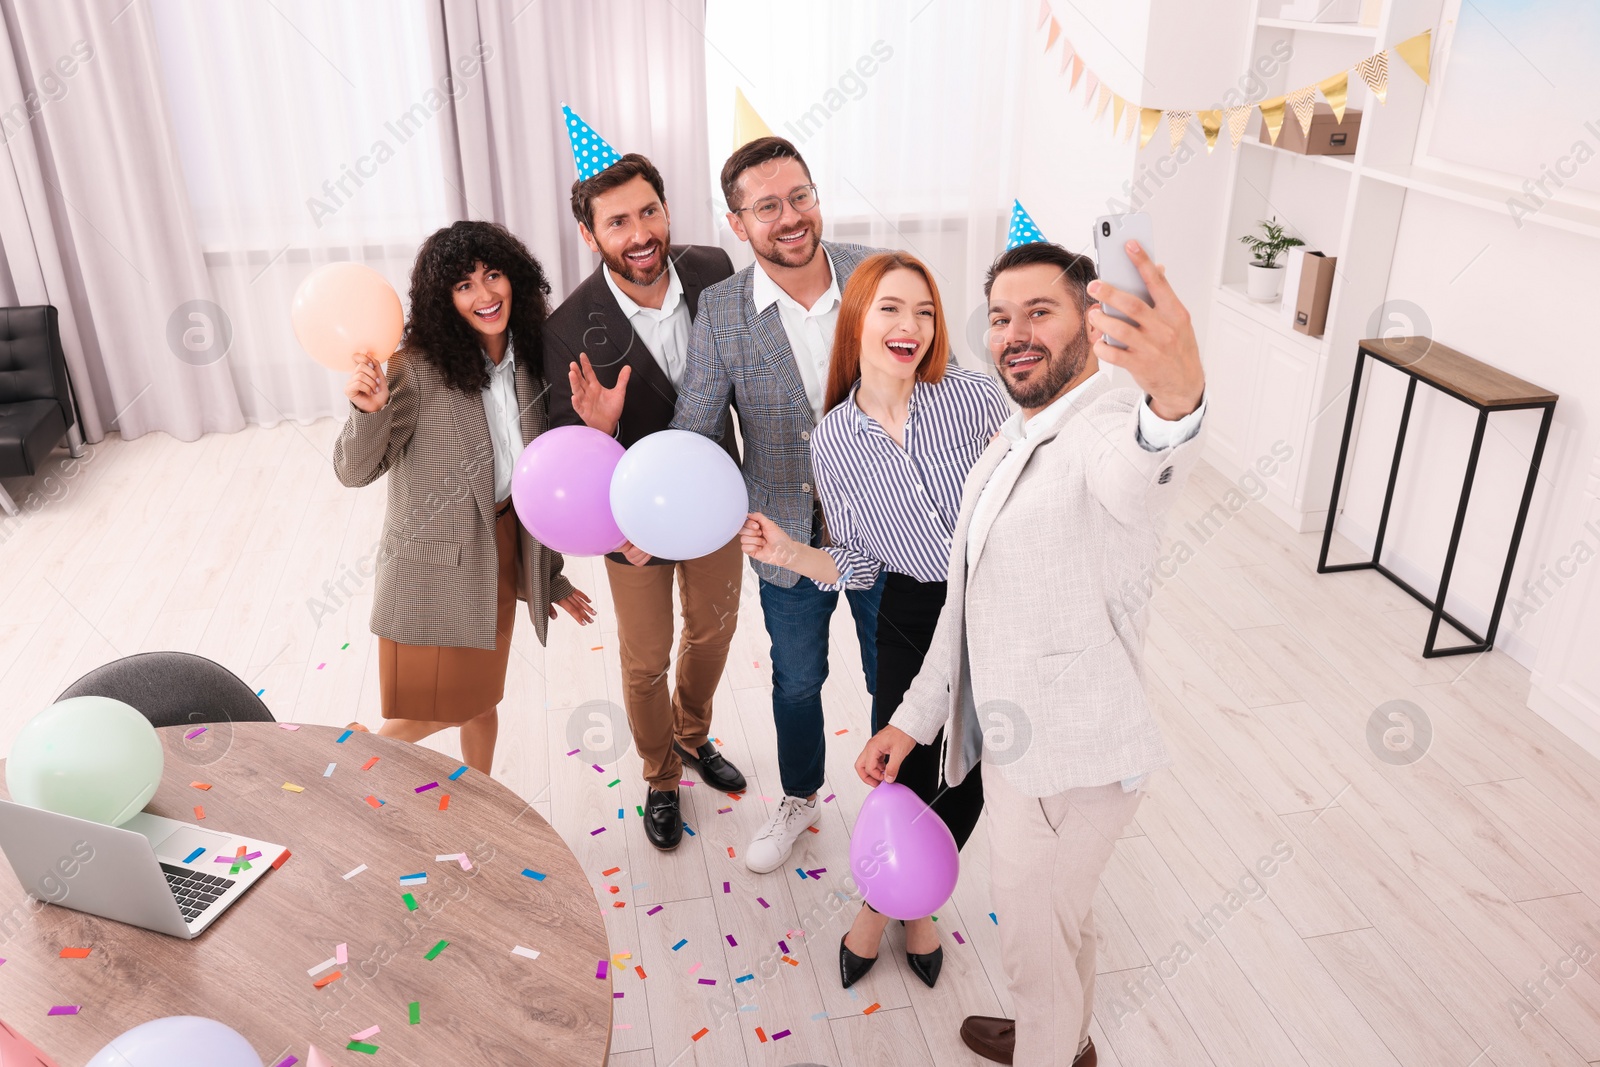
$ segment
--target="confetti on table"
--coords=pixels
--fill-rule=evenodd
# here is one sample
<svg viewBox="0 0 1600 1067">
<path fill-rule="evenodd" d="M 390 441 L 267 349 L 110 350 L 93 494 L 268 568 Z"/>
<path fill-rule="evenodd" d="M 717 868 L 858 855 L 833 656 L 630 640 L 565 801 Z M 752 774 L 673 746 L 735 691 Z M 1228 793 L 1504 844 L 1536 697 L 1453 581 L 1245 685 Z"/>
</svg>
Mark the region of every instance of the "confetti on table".
<svg viewBox="0 0 1600 1067">
<path fill-rule="evenodd" d="M 709 1028 L 703 1027 L 691 1036 L 691 1041 L 697 1041 L 708 1033 L 709 1033 Z"/>
<path fill-rule="evenodd" d="M 664 909 L 662 905 L 656 905 L 647 911 L 646 915 L 652 916 Z"/>
<path fill-rule="evenodd" d="M 537 950 L 531 949 L 518 945 L 511 950 L 513 954 L 532 959 L 537 959 L 540 954 Z"/>
<path fill-rule="evenodd" d="M 304 787 L 287 782 L 284 782 L 281 788 L 284 790 L 299 793 L 304 793 Z"/>
<path fill-rule="evenodd" d="M 434 960 L 450 943 L 446 940 L 441 940 L 426 953 L 424 958 L 427 960 Z"/>
<path fill-rule="evenodd" d="M 336 948 L 336 952 L 335 959 L 337 963 L 342 965 L 348 963 L 348 950 L 347 943 L 340 943 Z"/>
<path fill-rule="evenodd" d="M 522 875 L 537 881 L 543 881 L 546 876 L 544 873 L 529 869 L 523 869 Z"/>
<path fill-rule="evenodd" d="M 409 893 L 402 894 L 402 899 L 406 906 L 408 911 L 414 912 L 419 908 L 413 894 Z"/>
<path fill-rule="evenodd" d="M 442 811 L 447 810 L 450 800 L 450 794 L 443 794 L 441 797 L 438 810 Z"/>
<path fill-rule="evenodd" d="M 212 783 L 197 781 L 190 782 L 192 788 L 203 790 L 210 790 L 212 787 Z"/>
<path fill-rule="evenodd" d="M 194 738 L 207 731 L 208 727 L 201 726 L 187 732 L 184 736 L 186 740 Z"/>
<path fill-rule="evenodd" d="M 408 1003 L 408 1020 L 410 1025 L 417 1025 L 421 1023 L 420 1006 L 420 1002 L 414 1002 Z"/>
<path fill-rule="evenodd" d="M 357 1051 L 370 1055 L 374 1054 L 379 1050 L 378 1046 L 371 1044 L 357 1041 L 353 1041 L 346 1045 L 347 1050 Z"/>
<path fill-rule="evenodd" d="M 449 861 L 453 862 L 458 860 L 465 854 L 461 853 L 455 853 L 451 854 L 442 854 L 436 855 L 436 861 L 440 862 Z"/>
<path fill-rule="evenodd" d="M 206 852 L 205 847 L 198 847 L 185 858 L 184 863 L 192 863 Z"/>
<path fill-rule="evenodd" d="M 93 949 L 89 948 L 80 948 L 70 947 L 61 949 L 59 954 L 59 958 L 68 959 L 83 959 L 88 957 Z"/>
<path fill-rule="evenodd" d="M 343 880 L 348 880 L 368 869 L 367 864 L 363 864 L 343 875 Z"/>
<path fill-rule="evenodd" d="M 958 944 L 963 945 L 966 943 L 959 931 L 953 931 L 953 938 Z"/>
<path fill-rule="evenodd" d="M 427 876 L 426 872 L 420 872 L 406 875 L 399 876 L 399 882 L 403 885 L 427 884 Z"/>
<path fill-rule="evenodd" d="M 196 820 L 204 820 L 206 816 L 203 806 L 196 806 L 193 808 Z"/>
<path fill-rule="evenodd" d="M 863 1010 L 863 1014 L 866 1015 L 870 1014 L 877 1010 L 882 1006 L 879 1003 L 875 1002 Z"/>
<path fill-rule="evenodd" d="M 769 909 L 771 905 L 767 902 L 762 897 L 758 897 L 757 900 L 760 905 L 765 909 Z"/>
<path fill-rule="evenodd" d="M 47 1014 L 50 1016 L 67 1015 L 77 1015 L 80 1009 L 80 1005 L 57 1005 L 50 1008 Z"/>
<path fill-rule="evenodd" d="M 448 776 L 448 780 L 454 781 L 459 779 L 468 769 L 467 765 L 461 765 L 457 770 L 453 772 Z"/>
<path fill-rule="evenodd" d="M 321 989 L 342 976 L 342 971 L 335 971 L 330 974 L 323 977 L 317 980 L 313 983 L 315 988 Z"/>
<path fill-rule="evenodd" d="M 291 1054 L 276 1063 L 273 1067 L 293 1067 L 300 1062 L 298 1057 Z"/>
<path fill-rule="evenodd" d="M 330 777 L 335 769 L 336 763 L 330 761 L 325 771 L 323 777 Z"/>
<path fill-rule="evenodd" d="M 351 1035 L 351 1041 L 363 1041 L 375 1035 L 380 1032 L 380 1027 L 375 1025 L 367 1029 Z"/>
<path fill-rule="evenodd" d="M 300 724 L 286 723 L 278 723 L 279 728 L 288 731 L 298 731 L 300 728 Z"/>
<path fill-rule="evenodd" d="M 361 770 L 365 771 L 368 770 L 375 765 L 382 758 L 378 756 L 372 756 L 366 763 L 362 765 Z"/>
<path fill-rule="evenodd" d="M 464 852 L 457 857 L 457 861 L 463 871 L 469 871 L 473 869 L 472 862 Z"/>
<path fill-rule="evenodd" d="M 737 943 L 733 935 L 729 934 L 724 936 L 731 947 L 737 947 Z"/>
<path fill-rule="evenodd" d="M 596 975 L 596 979 L 606 979 L 608 972 L 608 960 L 599 960 L 597 966 Z"/>
<path fill-rule="evenodd" d="M 714 986 L 718 984 L 716 979 L 706 979 L 702 978 L 697 980 L 698 984 Z"/>
<path fill-rule="evenodd" d="M 439 788 L 439 782 L 431 782 L 418 787 L 414 787 L 414 793 L 420 794 L 429 790 Z"/>
<path fill-rule="evenodd" d="M 336 743 L 343 743 L 352 735 L 354 731 L 350 729 L 346 729 L 336 740 Z"/>
<path fill-rule="evenodd" d="M 379 808 L 381 806 L 382 802 L 372 795 L 368 795 L 364 798 L 365 802 L 375 809 Z"/>
<path fill-rule="evenodd" d="M 687 943 L 687 939 L 684 938 L 672 946 L 672 951 L 678 951 Z"/>
</svg>

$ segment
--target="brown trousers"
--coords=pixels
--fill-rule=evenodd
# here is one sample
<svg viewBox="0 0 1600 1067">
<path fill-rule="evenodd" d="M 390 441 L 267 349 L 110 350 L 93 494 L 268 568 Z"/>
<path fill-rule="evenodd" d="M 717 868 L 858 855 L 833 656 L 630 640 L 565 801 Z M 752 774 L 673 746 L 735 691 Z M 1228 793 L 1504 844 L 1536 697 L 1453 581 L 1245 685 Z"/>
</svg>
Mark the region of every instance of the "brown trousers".
<svg viewBox="0 0 1600 1067">
<path fill-rule="evenodd" d="M 1133 818 L 1143 793 L 1125 793 L 1120 783 L 1073 789 L 1043 798 L 1028 797 L 1011 786 L 1000 767 L 982 764 L 984 798 L 989 819 L 992 897 L 999 919 L 1003 968 L 1014 1005 L 1016 1036 L 1013 1062 L 1034 1067 L 1070 1067 L 1086 1040 L 1093 1007 L 1096 943 L 1092 905 L 1095 891 L 1120 835 Z"/>
<path fill-rule="evenodd" d="M 673 750 L 674 739 L 691 751 L 708 741 L 714 692 L 721 677 L 736 626 L 744 557 L 737 538 L 707 556 L 673 565 L 639 566 L 605 560 L 617 621 L 626 710 L 634 742 L 643 760 L 645 780 L 656 791 L 675 791 L 682 776 L 682 762 Z M 675 687 L 668 684 L 675 621 L 673 615 L 673 584 L 676 577 L 682 606 L 683 629 L 678 648 Z"/>
</svg>

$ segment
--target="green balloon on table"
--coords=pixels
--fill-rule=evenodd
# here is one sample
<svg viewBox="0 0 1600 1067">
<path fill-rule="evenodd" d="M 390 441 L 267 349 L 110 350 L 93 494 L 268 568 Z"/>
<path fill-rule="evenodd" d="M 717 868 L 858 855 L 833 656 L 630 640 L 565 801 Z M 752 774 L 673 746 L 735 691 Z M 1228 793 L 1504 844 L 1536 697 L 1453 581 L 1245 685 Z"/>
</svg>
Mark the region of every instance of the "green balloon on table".
<svg viewBox="0 0 1600 1067">
<path fill-rule="evenodd" d="M 6 762 L 6 784 L 14 802 L 62 814 L 115 826 L 123 824 L 144 808 L 160 784 L 164 763 L 162 744 L 151 722 L 130 705 L 107 697 L 87 696 L 65 699 L 45 709 L 25 724 L 13 744 Z"/>
</svg>

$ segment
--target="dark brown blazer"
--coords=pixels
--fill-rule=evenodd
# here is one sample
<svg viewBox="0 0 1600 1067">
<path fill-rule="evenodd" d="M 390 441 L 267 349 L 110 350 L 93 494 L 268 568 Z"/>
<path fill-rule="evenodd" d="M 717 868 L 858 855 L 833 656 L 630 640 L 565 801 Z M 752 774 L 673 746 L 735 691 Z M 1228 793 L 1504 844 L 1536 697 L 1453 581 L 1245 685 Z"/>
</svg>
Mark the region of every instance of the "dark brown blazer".
<svg viewBox="0 0 1600 1067">
<path fill-rule="evenodd" d="M 390 401 L 375 414 L 353 408 L 334 447 L 334 469 L 345 486 L 363 486 L 388 473 L 387 503 L 377 568 L 371 632 L 410 645 L 495 648 L 498 563 L 494 532 L 496 510 L 493 447 L 482 397 L 450 388 L 428 361 L 401 351 L 386 364 Z M 568 596 L 573 588 L 562 572 L 563 558 L 537 541 L 519 524 L 521 563 L 517 596 L 526 602 L 540 644 L 545 644 L 550 603 Z M 521 432 L 525 445 L 549 427 L 538 353 L 516 352 L 515 381 Z"/>
<path fill-rule="evenodd" d="M 627 448 L 643 437 L 669 428 L 677 405 L 677 391 L 627 319 L 605 279 L 603 264 L 578 285 L 549 317 L 544 328 L 544 377 L 549 386 L 549 411 L 551 427 L 583 424 L 573 408 L 567 368 L 585 352 L 601 385 L 613 388 L 623 366 L 633 367 L 616 437 Z M 728 253 L 714 246 L 673 246 L 669 254 L 680 279 L 691 320 L 697 313 L 702 290 L 734 274 Z M 732 432 L 731 403 L 723 411 L 723 431 L 719 443 L 737 465 L 740 461 L 739 447 Z M 619 562 L 627 562 L 619 552 L 607 557 Z M 652 559 L 652 564 L 667 564 L 674 561 Z"/>
</svg>

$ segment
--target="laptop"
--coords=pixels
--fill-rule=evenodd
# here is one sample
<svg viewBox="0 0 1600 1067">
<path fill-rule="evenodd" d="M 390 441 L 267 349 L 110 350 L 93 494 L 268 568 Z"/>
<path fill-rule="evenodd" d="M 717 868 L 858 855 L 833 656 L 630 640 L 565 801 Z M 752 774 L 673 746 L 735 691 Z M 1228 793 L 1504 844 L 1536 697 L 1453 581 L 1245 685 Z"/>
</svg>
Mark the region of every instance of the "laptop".
<svg viewBox="0 0 1600 1067">
<path fill-rule="evenodd" d="M 216 832 L 142 811 L 119 828 L 0 799 L 0 847 L 25 890 L 42 901 L 187 940 L 198 936 L 287 853 L 285 846 Z M 245 864 L 235 859 L 241 845 L 246 856 L 256 855 Z"/>
</svg>

